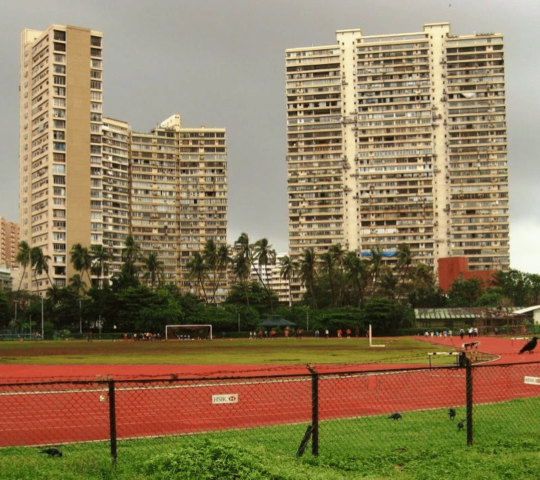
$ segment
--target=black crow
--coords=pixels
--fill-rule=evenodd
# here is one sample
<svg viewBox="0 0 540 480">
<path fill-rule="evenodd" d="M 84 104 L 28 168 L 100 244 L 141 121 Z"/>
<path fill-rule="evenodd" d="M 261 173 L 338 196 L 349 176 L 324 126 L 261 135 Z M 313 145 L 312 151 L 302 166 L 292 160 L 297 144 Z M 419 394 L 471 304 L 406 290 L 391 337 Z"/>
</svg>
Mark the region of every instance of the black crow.
<svg viewBox="0 0 540 480">
<path fill-rule="evenodd" d="M 398 420 L 403 418 L 401 414 L 399 413 L 394 413 L 387 418 L 390 419 Z"/>
<path fill-rule="evenodd" d="M 458 429 L 460 430 L 464 428 L 464 424 L 465 420 L 461 420 L 457 425 Z"/>
<path fill-rule="evenodd" d="M 537 345 L 537 340 L 538 340 L 536 336 L 535 336 L 520 350 L 519 354 L 522 354 L 527 351 L 531 354 Z"/>
<path fill-rule="evenodd" d="M 456 410 L 452 408 L 450 408 L 449 411 L 449 418 L 452 420 L 454 420 L 456 416 Z"/>
<path fill-rule="evenodd" d="M 62 453 L 59 449 L 55 448 L 48 448 L 50 449 L 45 449 L 40 451 L 39 453 L 42 454 L 47 454 L 52 457 L 53 457 L 57 456 L 62 457 L 63 454 Z"/>
</svg>

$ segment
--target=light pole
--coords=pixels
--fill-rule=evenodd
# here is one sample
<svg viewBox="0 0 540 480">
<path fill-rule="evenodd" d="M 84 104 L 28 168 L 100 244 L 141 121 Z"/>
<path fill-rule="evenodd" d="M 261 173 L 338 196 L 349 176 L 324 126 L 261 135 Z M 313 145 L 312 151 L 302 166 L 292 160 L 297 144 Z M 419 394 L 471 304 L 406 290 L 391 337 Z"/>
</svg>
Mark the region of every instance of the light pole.
<svg viewBox="0 0 540 480">
<path fill-rule="evenodd" d="M 80 333 L 82 336 L 82 300 L 80 299 L 79 298 L 80 315 Z"/>
</svg>

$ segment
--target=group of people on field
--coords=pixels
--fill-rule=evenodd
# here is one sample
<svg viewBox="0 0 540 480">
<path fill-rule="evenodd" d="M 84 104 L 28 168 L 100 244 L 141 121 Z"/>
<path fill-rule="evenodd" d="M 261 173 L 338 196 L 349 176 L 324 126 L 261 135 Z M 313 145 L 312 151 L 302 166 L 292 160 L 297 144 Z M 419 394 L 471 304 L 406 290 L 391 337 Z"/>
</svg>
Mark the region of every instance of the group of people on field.
<svg viewBox="0 0 540 480">
<path fill-rule="evenodd" d="M 275 339 L 279 337 L 279 333 L 273 328 L 269 331 L 266 329 L 260 329 L 257 331 L 249 331 L 249 339 Z M 351 328 L 344 329 L 340 328 L 335 332 L 338 339 L 347 338 L 353 338 L 353 332 Z M 314 338 L 319 339 L 323 334 L 326 339 L 329 339 L 331 335 L 329 329 L 324 329 L 322 332 L 317 328 L 314 333 Z M 303 329 L 296 329 L 294 332 L 295 338 L 301 340 L 304 334 Z M 292 336 L 292 332 L 288 327 L 283 332 L 283 337 L 288 339 Z M 354 338 L 360 338 L 360 329 L 356 328 L 354 331 Z"/>
<path fill-rule="evenodd" d="M 160 341 L 161 339 L 161 334 L 159 333 L 154 333 L 148 332 L 146 333 L 134 333 L 131 339 L 134 341 Z M 126 333 L 125 338 L 127 341 L 130 338 L 126 338 L 128 336 L 127 335 Z"/>
</svg>

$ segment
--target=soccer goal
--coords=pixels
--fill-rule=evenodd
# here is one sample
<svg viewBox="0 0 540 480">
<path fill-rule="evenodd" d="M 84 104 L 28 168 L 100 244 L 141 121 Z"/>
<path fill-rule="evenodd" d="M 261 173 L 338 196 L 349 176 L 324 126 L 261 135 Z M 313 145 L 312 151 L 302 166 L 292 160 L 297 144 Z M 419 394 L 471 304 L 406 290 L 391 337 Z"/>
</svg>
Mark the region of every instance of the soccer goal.
<svg viewBox="0 0 540 480">
<path fill-rule="evenodd" d="M 212 325 L 166 325 L 166 329 L 165 332 L 166 336 L 166 340 L 188 340 L 199 339 L 206 340 L 204 339 L 212 340 Z"/>
</svg>

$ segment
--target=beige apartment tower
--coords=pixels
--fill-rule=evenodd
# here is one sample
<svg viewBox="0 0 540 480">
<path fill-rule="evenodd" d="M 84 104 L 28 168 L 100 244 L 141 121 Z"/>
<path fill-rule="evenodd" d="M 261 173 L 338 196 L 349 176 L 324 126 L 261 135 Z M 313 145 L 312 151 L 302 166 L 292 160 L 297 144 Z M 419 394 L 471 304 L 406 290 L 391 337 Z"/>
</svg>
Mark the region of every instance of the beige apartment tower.
<svg viewBox="0 0 540 480">
<path fill-rule="evenodd" d="M 101 153 L 102 107 L 102 33 L 87 29 L 69 26 L 53 25 L 44 31 L 24 29 L 21 39 L 20 82 L 20 213 L 21 239 L 27 241 L 31 247 L 40 247 L 45 255 L 50 256 L 49 274 L 53 283 L 65 287 L 68 279 L 74 272 L 69 262 L 69 252 L 73 244 L 80 243 L 87 246 L 102 243 Z M 43 275 L 35 281 L 28 270 L 21 286 L 26 289 L 42 290 L 48 286 L 47 276 Z"/>
<path fill-rule="evenodd" d="M 467 256 L 471 270 L 509 269 L 509 227 L 507 141 L 503 36 L 494 32 L 462 36 L 452 35 L 449 23 L 425 24 L 422 32 L 365 37 L 360 30 L 338 30 L 336 45 L 290 49 L 286 52 L 288 155 L 289 239 L 290 254 L 297 259 L 305 247 L 320 253 L 337 243 L 366 257 L 377 244 L 385 250 L 387 263 L 395 261 L 392 254 L 401 242 L 409 245 L 415 258 L 436 268 L 439 257 Z"/>
<path fill-rule="evenodd" d="M 155 252 L 164 265 L 164 282 L 178 285 L 183 292 L 200 293 L 185 266 L 195 252 L 202 252 L 206 240 L 211 239 L 225 245 L 227 233 L 227 153 L 225 128 L 184 128 L 179 114 L 171 116 L 148 133 L 133 132 L 128 122 L 102 116 L 102 33 L 78 27 L 54 25 L 44 31 L 24 30 L 22 34 L 20 101 L 20 212 L 21 238 L 51 257 L 48 272 L 53 284 L 64 287 L 75 272 L 69 260 L 71 247 L 78 242 L 85 247 L 100 245 L 111 255 L 108 276 L 118 273 L 122 265 L 122 253 L 126 236 L 131 235 L 139 245 L 143 256 Z M 45 274 L 35 280 L 28 270 L 21 288 L 44 291 L 50 280 Z M 227 282 L 224 276 L 216 295 L 218 302 L 225 299 Z"/>
<path fill-rule="evenodd" d="M 18 246 L 20 239 L 20 229 L 18 223 L 8 221 L 0 214 L 0 266 L 3 265 L 11 269 L 17 265 L 16 260 L 18 252 Z"/>
</svg>

